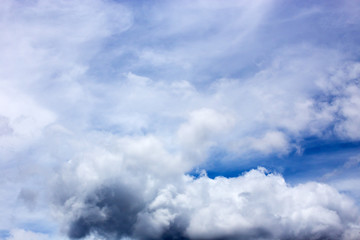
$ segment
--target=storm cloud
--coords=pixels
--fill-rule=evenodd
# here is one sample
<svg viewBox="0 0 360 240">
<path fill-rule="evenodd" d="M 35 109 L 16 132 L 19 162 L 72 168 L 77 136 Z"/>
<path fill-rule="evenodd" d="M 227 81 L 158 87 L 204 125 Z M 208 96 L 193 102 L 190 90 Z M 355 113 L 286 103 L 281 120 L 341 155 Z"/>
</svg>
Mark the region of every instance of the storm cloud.
<svg viewBox="0 0 360 240">
<path fill-rule="evenodd" d="M 79 212 L 74 213 L 74 221 L 70 224 L 70 228 L 68 232 L 69 237 L 74 238 L 82 238 L 93 232 L 107 235 L 108 234 L 113 234 L 117 237 L 125 236 L 130 234 L 135 223 L 138 212 L 142 209 L 142 205 L 139 199 L 134 196 L 132 196 L 129 190 L 122 189 L 118 186 L 109 186 L 98 189 L 84 200 L 83 205 L 79 211 Z"/>
</svg>

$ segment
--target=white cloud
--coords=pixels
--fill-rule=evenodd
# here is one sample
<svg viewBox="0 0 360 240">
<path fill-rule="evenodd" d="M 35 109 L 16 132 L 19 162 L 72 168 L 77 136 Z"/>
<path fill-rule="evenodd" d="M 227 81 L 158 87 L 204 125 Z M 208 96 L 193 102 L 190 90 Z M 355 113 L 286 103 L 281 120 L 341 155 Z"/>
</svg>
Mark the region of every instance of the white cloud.
<svg viewBox="0 0 360 240">
<path fill-rule="evenodd" d="M 57 220 L 64 222 L 64 231 L 71 235 L 91 238 L 91 227 L 108 238 L 119 233 L 119 238 L 179 234 L 194 238 L 226 237 L 265 238 L 316 238 L 328 234 L 345 239 L 356 239 L 358 209 L 353 202 L 327 185 L 312 182 L 292 187 L 279 175 L 265 174 L 264 170 L 253 170 L 237 178 L 193 179 L 185 174 L 201 164 L 206 165 L 212 149 L 221 150 L 239 160 L 248 153 L 285 155 L 302 146 L 300 142 L 309 137 L 324 139 L 331 137 L 351 141 L 359 140 L 360 115 L 359 66 L 343 49 L 316 45 L 311 40 L 313 35 L 294 40 L 292 30 L 281 26 L 324 14 L 325 8 L 301 9 L 295 18 L 284 22 L 271 19 L 280 11 L 278 1 L 204 1 L 162 2 L 150 7 L 145 2 L 140 6 L 112 1 L 76 0 L 17 2 L 6 0 L 0 5 L 0 53 L 0 150 L 1 184 L 0 212 L 4 213 L 1 224 L 12 230 L 10 239 L 45 239 L 45 235 L 15 228 L 32 221 L 37 223 L 52 222 L 46 213 L 52 209 Z M 342 190 L 354 189 L 356 180 L 333 185 Z M 121 221 L 134 228 L 135 233 L 122 227 Z M 345 19 L 356 23 L 357 17 L 353 14 Z M 286 36 L 289 40 L 278 39 L 275 35 Z M 113 219 L 116 226 L 107 226 Z M 80 232 L 71 226 L 79 226 Z M 127 218 L 121 211 L 129 213 Z"/>
<path fill-rule="evenodd" d="M 184 157 L 196 158 L 198 162 L 204 157 L 205 151 L 213 145 L 217 145 L 216 141 L 221 135 L 228 134 L 230 129 L 233 127 L 234 123 L 233 117 L 225 113 L 221 114 L 211 109 L 200 109 L 190 113 L 189 121 L 180 126 L 177 133 L 181 146 L 186 153 L 190 154 Z"/>
<path fill-rule="evenodd" d="M 176 221 L 185 221 L 184 235 L 193 239 L 204 238 L 208 239 L 227 238 L 276 239 L 296 239 L 324 237 L 326 236 L 331 239 L 346 239 L 347 234 L 354 234 L 359 226 L 355 224 L 359 220 L 358 210 L 351 200 L 327 185 L 312 182 L 292 187 L 287 185 L 281 175 L 266 174 L 264 169 L 257 169 L 236 178 L 227 178 L 219 177 L 211 180 L 205 176 L 195 180 L 188 178 L 184 189 L 178 192 L 173 188 L 169 187 L 160 192 L 157 198 L 149 205 L 148 209 L 151 219 L 165 228 L 177 224 Z"/>
<path fill-rule="evenodd" d="M 137 176 L 131 176 L 131 181 L 119 178 L 115 181 L 106 180 L 112 176 L 104 176 L 103 180 L 89 188 L 81 187 L 70 195 L 61 211 L 67 227 L 64 229 L 75 229 L 86 234 L 92 232 L 101 236 L 107 236 L 130 237 L 134 239 L 161 238 L 162 236 L 175 237 L 187 237 L 191 239 L 205 238 L 209 239 L 226 238 L 279 239 L 297 239 L 326 237 L 330 239 L 356 239 L 355 235 L 359 228 L 359 210 L 352 200 L 328 185 L 314 182 L 310 182 L 293 186 L 288 185 L 281 175 L 268 173 L 266 169 L 261 168 L 247 172 L 241 176 L 233 178 L 218 177 L 213 180 L 204 175 L 196 179 L 185 175 L 180 179 L 163 182 L 157 182 L 157 174 L 150 178 L 144 178 L 139 171 Z M 130 219 L 134 218 L 137 220 L 130 220 L 121 215 L 125 211 Z M 124 226 L 134 231 L 121 231 Z M 72 179 L 71 184 L 77 184 Z M 142 185 L 135 186 L 136 182 Z M 80 178 L 78 183 L 83 182 Z M 126 206 L 126 210 L 121 207 Z"/>
<path fill-rule="evenodd" d="M 40 233 L 36 233 L 34 232 L 28 231 L 21 229 L 12 229 L 10 233 L 10 237 L 6 238 L 6 240 L 25 240 L 23 239 L 32 240 L 46 240 L 51 239 L 48 235 Z"/>
<path fill-rule="evenodd" d="M 41 137 L 43 128 L 55 121 L 56 115 L 51 111 L 43 107 L 39 104 L 30 96 L 11 88 L 5 86 L 0 89 L 0 115 L 2 118 L 2 125 L 0 125 L 0 144 L 0 151 L 4 157 L 1 161 L 6 161 L 8 157 L 32 144 Z M 26 106 L 23 104 L 26 103 Z"/>
<path fill-rule="evenodd" d="M 287 154 L 290 149 L 290 147 L 285 135 L 281 132 L 275 131 L 270 131 L 272 132 L 267 132 L 262 138 L 258 139 L 249 139 L 249 143 L 252 144 L 252 148 L 266 154 L 273 152 L 277 152 L 281 154 Z"/>
<path fill-rule="evenodd" d="M 344 97 L 339 99 L 338 103 L 339 105 L 339 111 L 344 120 L 339 123 L 336 127 L 336 131 L 337 131 L 339 135 L 345 138 L 349 138 L 355 140 L 360 140 L 360 133 L 359 135 L 360 129 L 359 125 L 360 119 L 360 87 L 356 84 L 352 84 L 344 89 Z"/>
</svg>

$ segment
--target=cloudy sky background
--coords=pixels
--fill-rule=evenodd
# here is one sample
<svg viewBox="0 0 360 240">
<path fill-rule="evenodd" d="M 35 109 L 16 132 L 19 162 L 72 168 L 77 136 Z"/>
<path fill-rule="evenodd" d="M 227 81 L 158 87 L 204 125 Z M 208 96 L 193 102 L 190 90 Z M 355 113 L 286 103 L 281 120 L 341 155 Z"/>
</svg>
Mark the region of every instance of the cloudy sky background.
<svg viewBox="0 0 360 240">
<path fill-rule="evenodd" d="M 360 239 L 360 45 L 360 2 L 356 0 L 292 1 L 279 0 L 235 1 L 168 1 L 62 0 L 58 1 L 36 0 L 26 1 L 1 0 L 0 8 L 0 240 L 99 239 Z"/>
</svg>

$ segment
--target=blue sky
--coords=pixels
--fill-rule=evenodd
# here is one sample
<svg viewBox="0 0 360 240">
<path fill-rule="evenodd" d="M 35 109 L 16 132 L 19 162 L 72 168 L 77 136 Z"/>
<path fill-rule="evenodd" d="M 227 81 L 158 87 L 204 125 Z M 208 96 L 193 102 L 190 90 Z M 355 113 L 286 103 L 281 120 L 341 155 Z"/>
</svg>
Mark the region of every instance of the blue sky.
<svg viewBox="0 0 360 240">
<path fill-rule="evenodd" d="M 37 239 L 135 239 L 334 239 L 359 240 L 360 223 L 360 61 L 360 2 L 355 0 L 303 1 L 270 0 L 188 1 L 42 0 L 26 1 L 3 0 L 0 9 L 0 210 L 0 240 Z"/>
</svg>

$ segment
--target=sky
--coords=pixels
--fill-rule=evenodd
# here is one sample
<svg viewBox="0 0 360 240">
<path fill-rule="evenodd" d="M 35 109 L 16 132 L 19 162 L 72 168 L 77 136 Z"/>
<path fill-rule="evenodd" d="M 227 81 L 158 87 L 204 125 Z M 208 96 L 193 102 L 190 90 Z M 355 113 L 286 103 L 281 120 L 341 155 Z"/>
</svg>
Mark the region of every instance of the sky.
<svg viewBox="0 0 360 240">
<path fill-rule="evenodd" d="M 0 8 L 0 240 L 7 240 L 96 240 L 220 240 L 287 240 L 324 239 L 360 240 L 360 0 L 287 1 L 283 0 L 173 0 L 146 1 L 142 0 L 2 0 Z"/>
</svg>

